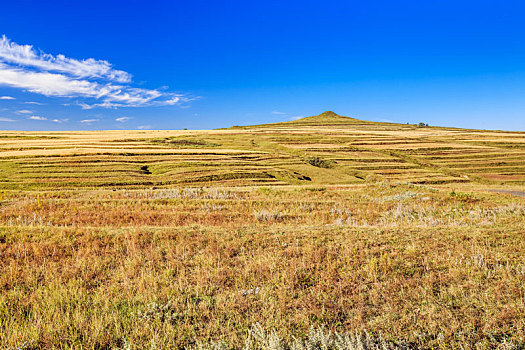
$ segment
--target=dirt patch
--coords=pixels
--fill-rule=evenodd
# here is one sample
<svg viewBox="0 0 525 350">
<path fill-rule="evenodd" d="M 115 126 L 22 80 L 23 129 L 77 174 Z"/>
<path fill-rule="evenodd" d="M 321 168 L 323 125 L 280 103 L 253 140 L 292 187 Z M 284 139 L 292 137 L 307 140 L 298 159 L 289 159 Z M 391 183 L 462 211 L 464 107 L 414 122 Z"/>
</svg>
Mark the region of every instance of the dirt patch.
<svg viewBox="0 0 525 350">
<path fill-rule="evenodd" d="M 498 193 L 509 194 L 516 196 L 523 197 L 525 197 L 525 191 L 509 190 L 490 190 L 490 192 L 494 192 Z"/>
</svg>

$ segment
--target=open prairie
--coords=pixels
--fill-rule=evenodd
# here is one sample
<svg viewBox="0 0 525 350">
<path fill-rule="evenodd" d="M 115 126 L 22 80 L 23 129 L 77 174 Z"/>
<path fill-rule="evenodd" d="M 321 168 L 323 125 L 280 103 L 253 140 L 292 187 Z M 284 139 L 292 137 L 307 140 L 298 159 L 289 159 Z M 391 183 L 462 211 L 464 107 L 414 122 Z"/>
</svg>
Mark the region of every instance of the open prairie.
<svg viewBox="0 0 525 350">
<path fill-rule="evenodd" d="M 50 349 L 181 348 L 221 341 L 228 347 L 241 347 L 254 323 L 278 334 L 284 344 L 305 337 L 311 327 L 351 334 L 369 334 L 370 339 L 383 339 L 390 347 L 481 349 L 525 347 L 525 132 L 457 129 L 362 121 L 327 112 L 321 115 L 283 123 L 200 131 L 0 132 L 0 349 Z"/>
</svg>

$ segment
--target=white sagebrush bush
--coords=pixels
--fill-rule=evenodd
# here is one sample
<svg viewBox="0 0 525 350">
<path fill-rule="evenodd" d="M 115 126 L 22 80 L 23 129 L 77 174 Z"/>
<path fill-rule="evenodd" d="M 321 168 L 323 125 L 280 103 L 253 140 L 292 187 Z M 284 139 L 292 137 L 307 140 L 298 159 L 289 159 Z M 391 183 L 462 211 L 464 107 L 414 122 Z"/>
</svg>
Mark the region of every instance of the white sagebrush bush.
<svg viewBox="0 0 525 350">
<path fill-rule="evenodd" d="M 417 349 L 418 347 L 400 344 L 387 343 L 381 336 L 373 337 L 365 331 L 364 335 L 333 332 L 327 330 L 322 326 L 317 328 L 311 327 L 308 334 L 305 339 L 299 339 L 295 338 L 289 343 L 283 341 L 275 330 L 268 332 L 259 324 L 254 324 L 249 331 L 244 343 L 237 346 L 229 346 L 222 342 L 218 342 L 212 341 L 205 343 L 199 341 L 194 345 L 185 348 L 189 350 L 229 350 L 233 349 L 246 350 L 408 350 Z M 504 339 L 491 348 L 502 350 L 514 350 L 523 349 L 519 346 Z M 124 338 L 121 347 L 112 350 L 125 350 L 144 349 L 144 347 L 136 347 Z M 149 349 L 156 349 L 155 343 L 151 341 Z M 445 343 L 441 348 L 448 348 Z M 481 346 L 480 349 L 484 349 L 487 347 Z"/>
<path fill-rule="evenodd" d="M 302 340 L 295 338 L 292 342 L 288 343 L 283 341 L 275 330 L 269 332 L 265 331 L 260 324 L 255 324 L 249 331 L 243 346 L 238 348 L 244 350 L 329 350 L 395 350 L 410 349 L 405 346 L 389 344 L 384 341 L 381 337 L 373 338 L 367 333 L 363 336 L 358 334 L 354 335 L 337 333 L 337 332 L 326 331 L 324 327 L 315 328 L 311 327 L 306 338 Z M 215 342 L 211 342 L 206 344 L 200 343 L 189 349 L 198 350 L 222 350 L 231 349 L 223 343 Z"/>
</svg>

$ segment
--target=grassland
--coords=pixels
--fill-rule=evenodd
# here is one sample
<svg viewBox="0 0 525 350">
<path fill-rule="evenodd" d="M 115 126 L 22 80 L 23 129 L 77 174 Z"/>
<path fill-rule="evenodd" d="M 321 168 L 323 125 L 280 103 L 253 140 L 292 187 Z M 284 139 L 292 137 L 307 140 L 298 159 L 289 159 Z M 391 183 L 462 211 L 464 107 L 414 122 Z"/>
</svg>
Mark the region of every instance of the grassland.
<svg viewBox="0 0 525 350">
<path fill-rule="evenodd" d="M 333 331 L 364 334 L 410 348 L 481 349 L 525 347 L 525 197 L 525 133 L 429 127 L 361 121 L 328 113 L 292 122 L 203 131 L 4 132 L 0 134 L 0 348 L 52 349 L 178 348 L 195 346 L 198 341 L 222 341 L 231 348 L 241 346 L 253 324 L 278 332 L 284 343 L 306 336 L 311 326 Z"/>
</svg>

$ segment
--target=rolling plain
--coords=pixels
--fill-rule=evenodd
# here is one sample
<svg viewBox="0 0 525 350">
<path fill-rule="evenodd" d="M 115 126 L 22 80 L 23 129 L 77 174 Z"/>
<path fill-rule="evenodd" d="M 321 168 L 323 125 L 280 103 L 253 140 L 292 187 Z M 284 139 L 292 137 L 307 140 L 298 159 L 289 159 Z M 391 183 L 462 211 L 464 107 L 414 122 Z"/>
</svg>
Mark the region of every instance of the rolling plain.
<svg viewBox="0 0 525 350">
<path fill-rule="evenodd" d="M 372 339 L 382 339 L 392 348 L 512 349 L 525 347 L 525 132 L 478 130 L 370 122 L 327 113 L 290 122 L 212 130 L 148 131 L 0 132 L 0 349 L 53 349 L 180 348 L 221 342 L 228 347 L 241 347 L 254 324 L 269 332 L 275 330 L 284 345 L 307 336 L 310 327 L 343 333 L 367 335 Z"/>
</svg>

